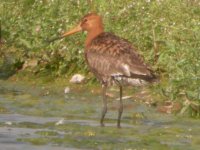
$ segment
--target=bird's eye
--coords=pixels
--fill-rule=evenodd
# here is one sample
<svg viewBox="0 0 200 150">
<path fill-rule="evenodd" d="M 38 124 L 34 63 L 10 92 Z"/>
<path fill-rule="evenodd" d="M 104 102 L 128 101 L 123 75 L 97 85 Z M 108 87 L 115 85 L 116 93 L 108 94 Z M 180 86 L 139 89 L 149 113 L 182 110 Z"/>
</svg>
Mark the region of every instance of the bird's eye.
<svg viewBox="0 0 200 150">
<path fill-rule="evenodd" d="M 84 23 L 88 21 L 86 18 L 83 20 Z"/>
</svg>

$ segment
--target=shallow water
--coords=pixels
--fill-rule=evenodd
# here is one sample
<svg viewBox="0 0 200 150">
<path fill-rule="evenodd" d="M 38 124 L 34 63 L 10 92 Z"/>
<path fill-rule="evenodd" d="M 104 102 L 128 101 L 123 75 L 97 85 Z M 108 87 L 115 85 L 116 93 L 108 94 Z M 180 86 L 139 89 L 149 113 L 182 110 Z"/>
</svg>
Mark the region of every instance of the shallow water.
<svg viewBox="0 0 200 150">
<path fill-rule="evenodd" d="M 55 90 L 50 87 L 19 84 L 14 82 L 0 81 L 0 149 L 5 150 L 16 150 L 27 149 L 31 150 L 35 149 L 42 150 L 75 150 L 79 149 L 83 150 L 87 149 L 108 150 L 114 149 L 119 150 L 189 150 L 196 150 L 200 149 L 200 121 L 180 116 L 161 114 L 157 112 L 152 108 L 148 107 L 142 103 L 136 102 L 132 99 L 124 100 L 125 107 L 122 119 L 122 129 L 116 129 L 117 106 L 118 102 L 114 99 L 109 99 L 109 110 L 105 120 L 106 128 L 99 127 L 99 121 L 101 109 L 101 96 L 87 92 L 80 92 L 72 91 L 68 94 L 64 94 L 63 90 L 59 89 Z"/>
</svg>

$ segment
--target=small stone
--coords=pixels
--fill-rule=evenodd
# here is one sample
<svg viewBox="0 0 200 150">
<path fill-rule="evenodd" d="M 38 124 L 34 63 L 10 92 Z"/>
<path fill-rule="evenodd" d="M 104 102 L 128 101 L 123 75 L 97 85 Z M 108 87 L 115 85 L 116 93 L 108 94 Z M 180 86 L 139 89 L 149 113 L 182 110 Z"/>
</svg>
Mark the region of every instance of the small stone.
<svg viewBox="0 0 200 150">
<path fill-rule="evenodd" d="M 157 109 L 158 112 L 170 114 L 176 112 L 180 111 L 181 107 L 182 108 L 180 103 L 176 102 L 167 101 L 165 102 L 164 103 L 164 104 L 158 106 Z"/>
<path fill-rule="evenodd" d="M 23 69 L 22 67 L 23 70 L 27 68 L 32 68 L 36 67 L 39 63 L 40 62 L 36 59 L 28 59 L 28 61 L 27 59 L 23 65 Z"/>
<path fill-rule="evenodd" d="M 80 74 L 75 74 L 75 76 L 74 74 L 70 80 L 70 83 L 81 83 L 85 80 L 85 76 L 84 76 Z"/>
<path fill-rule="evenodd" d="M 5 122 L 6 125 L 12 125 L 12 122 L 10 121 Z"/>
<path fill-rule="evenodd" d="M 35 29 L 36 32 L 40 32 L 41 28 L 40 26 L 37 26 Z"/>
<path fill-rule="evenodd" d="M 68 94 L 70 92 L 70 88 L 69 87 L 65 87 L 64 92 L 66 94 Z"/>
<path fill-rule="evenodd" d="M 48 90 L 44 92 L 43 95 L 44 96 L 46 96 L 50 94 L 50 92 Z"/>
<path fill-rule="evenodd" d="M 55 125 L 60 125 L 64 124 L 64 120 L 65 120 L 63 117 L 62 119 L 55 123 Z"/>
</svg>

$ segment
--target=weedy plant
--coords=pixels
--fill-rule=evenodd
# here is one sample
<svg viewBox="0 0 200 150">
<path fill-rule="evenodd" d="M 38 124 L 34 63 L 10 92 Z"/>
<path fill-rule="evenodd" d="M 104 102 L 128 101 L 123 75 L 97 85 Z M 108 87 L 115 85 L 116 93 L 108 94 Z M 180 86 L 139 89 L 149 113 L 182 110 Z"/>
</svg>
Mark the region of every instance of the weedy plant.
<svg viewBox="0 0 200 150">
<path fill-rule="evenodd" d="M 47 39 L 58 36 L 62 32 L 69 29 L 84 15 L 91 11 L 95 11 L 103 16 L 106 30 L 112 32 L 133 42 L 149 63 L 153 64 L 154 68 L 160 75 L 161 83 L 151 89 L 159 94 L 161 99 L 176 101 L 182 102 L 183 106 L 181 113 L 189 112 L 193 117 L 199 117 L 200 113 L 200 22 L 200 2 L 196 0 L 143 0 L 139 1 L 135 0 L 110 0 L 94 1 L 90 0 L 86 1 L 76 0 L 78 1 L 71 0 L 67 1 L 55 0 L 1 0 L 1 32 L 4 43 L 1 47 L 1 62 L 8 54 L 13 53 L 14 64 L 18 66 L 28 59 L 39 59 L 39 67 L 37 67 L 37 72 L 46 72 L 56 76 L 61 76 L 65 74 L 71 74 L 75 72 L 81 72 L 87 74 L 88 70 L 84 62 L 83 51 L 83 43 L 85 34 L 79 34 L 67 38 L 63 40 L 59 40 L 52 43 L 46 43 Z"/>
</svg>

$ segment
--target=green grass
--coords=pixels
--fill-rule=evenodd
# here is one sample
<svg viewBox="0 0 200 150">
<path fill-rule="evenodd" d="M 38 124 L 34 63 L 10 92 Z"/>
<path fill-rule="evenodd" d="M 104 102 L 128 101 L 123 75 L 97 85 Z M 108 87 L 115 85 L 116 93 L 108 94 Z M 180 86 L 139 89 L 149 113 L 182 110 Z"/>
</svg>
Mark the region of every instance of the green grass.
<svg viewBox="0 0 200 150">
<path fill-rule="evenodd" d="M 45 75 L 50 74 L 56 77 L 66 75 L 68 76 L 76 72 L 87 74 L 91 82 L 95 78 L 88 73 L 88 69 L 84 61 L 83 48 L 85 34 L 77 34 L 63 40 L 59 40 L 50 44 L 46 43 L 45 40 L 57 36 L 62 32 L 71 28 L 86 14 L 90 11 L 95 11 L 102 15 L 104 19 L 106 31 L 110 31 L 122 37 L 127 39 L 137 47 L 148 63 L 152 64 L 154 69 L 161 76 L 161 83 L 153 87 L 151 90 L 158 94 L 160 99 L 178 101 L 184 104 L 181 114 L 187 113 L 195 117 L 199 117 L 200 111 L 200 41 L 200 5 L 199 1 L 187 0 L 153 0 L 149 1 L 145 0 L 138 1 L 134 0 L 126 0 L 122 1 L 118 0 L 85 1 L 37 0 L 1 0 L 0 9 L 1 30 L 2 40 L 5 44 L 1 46 L 0 54 L 1 58 L 0 65 L 0 71 L 4 72 L 8 71 L 5 66 L 5 62 L 10 61 L 12 75 L 27 59 L 38 59 L 40 63 L 37 67 L 30 70 L 35 73 Z"/>
</svg>

